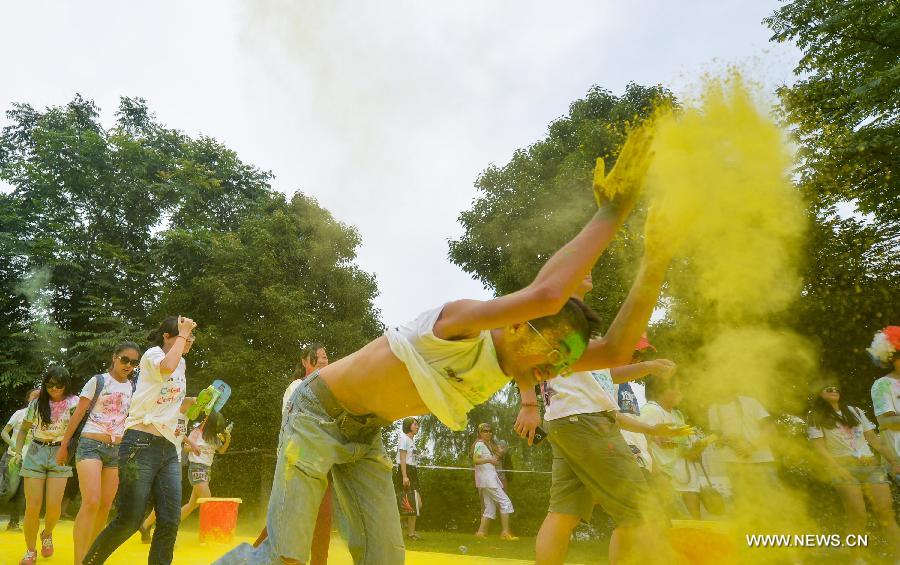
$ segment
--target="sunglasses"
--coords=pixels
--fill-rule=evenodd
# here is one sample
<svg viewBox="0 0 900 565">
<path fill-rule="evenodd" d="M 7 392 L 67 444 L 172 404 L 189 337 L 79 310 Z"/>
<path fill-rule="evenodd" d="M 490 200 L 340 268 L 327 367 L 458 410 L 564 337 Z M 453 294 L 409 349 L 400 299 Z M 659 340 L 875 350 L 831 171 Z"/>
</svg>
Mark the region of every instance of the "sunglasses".
<svg viewBox="0 0 900 565">
<path fill-rule="evenodd" d="M 46 384 L 46 388 L 47 390 L 54 389 L 64 389 L 65 385 L 55 382 L 51 382 Z"/>
<path fill-rule="evenodd" d="M 554 371 L 557 375 L 567 376 L 572 373 L 572 369 L 561 352 L 556 348 L 553 347 L 540 331 L 531 324 L 531 322 L 526 322 L 531 329 L 537 334 L 550 350 L 547 356 L 548 363 L 553 367 Z"/>
<path fill-rule="evenodd" d="M 824 392 L 833 393 L 840 393 L 840 389 L 838 387 L 830 386 L 823 389 Z"/>
<path fill-rule="evenodd" d="M 140 363 L 140 360 L 131 358 L 125 355 L 123 355 L 117 358 L 121 363 L 125 365 L 129 365 L 134 368 L 138 367 Z"/>
</svg>

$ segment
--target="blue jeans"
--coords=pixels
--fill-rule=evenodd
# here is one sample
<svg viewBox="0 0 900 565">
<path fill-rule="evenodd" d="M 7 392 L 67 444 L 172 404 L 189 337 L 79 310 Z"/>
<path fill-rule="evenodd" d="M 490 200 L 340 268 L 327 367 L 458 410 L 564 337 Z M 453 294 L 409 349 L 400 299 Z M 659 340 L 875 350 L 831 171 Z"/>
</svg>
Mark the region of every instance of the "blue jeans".
<svg viewBox="0 0 900 565">
<path fill-rule="evenodd" d="M 119 447 L 119 465 L 118 513 L 95 540 L 83 561 L 84 565 L 104 563 L 115 550 L 138 530 L 144 518 L 144 513 L 152 493 L 156 515 L 156 525 L 148 557 L 148 565 L 170 565 L 173 561 L 173 552 L 180 521 L 181 489 L 181 470 L 175 446 L 165 438 L 134 430 L 127 430 Z"/>
<path fill-rule="evenodd" d="M 310 553 L 314 527 L 320 504 L 328 484 L 328 471 L 332 472 L 334 492 L 348 523 L 348 547 L 355 564 L 390 565 L 403 564 L 405 557 L 399 514 L 392 483 L 392 463 L 387 457 L 379 430 L 375 429 L 363 440 L 352 441 L 342 433 L 340 425 L 325 410 L 319 400 L 309 387 L 309 382 L 318 377 L 314 375 L 304 380 L 293 394 L 282 421 L 277 462 L 267 515 L 268 538 L 257 548 L 243 543 L 214 563 L 221 565 L 280 564 L 283 557 L 307 563 Z"/>
</svg>

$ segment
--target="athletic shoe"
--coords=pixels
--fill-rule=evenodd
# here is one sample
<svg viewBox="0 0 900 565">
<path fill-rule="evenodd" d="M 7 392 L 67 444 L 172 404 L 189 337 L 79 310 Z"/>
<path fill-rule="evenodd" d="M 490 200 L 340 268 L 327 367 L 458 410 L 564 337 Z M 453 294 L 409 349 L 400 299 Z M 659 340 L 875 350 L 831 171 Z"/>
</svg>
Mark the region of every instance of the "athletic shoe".
<svg viewBox="0 0 900 565">
<path fill-rule="evenodd" d="M 413 541 L 422 541 L 423 538 L 418 535 L 417 533 L 413 533 L 413 534 L 408 535 L 408 539 L 412 540 Z"/>
<path fill-rule="evenodd" d="M 19 565 L 35 565 L 37 558 L 37 552 L 35 551 L 28 550 L 22 559 L 19 563 Z"/>
<path fill-rule="evenodd" d="M 9 521 L 6 528 L 6 531 L 21 531 L 21 527 L 18 522 L 10 521 Z"/>
<path fill-rule="evenodd" d="M 142 544 L 150 544 L 152 540 L 152 536 L 151 529 L 140 526 L 139 529 L 141 536 L 141 540 Z"/>
<path fill-rule="evenodd" d="M 500 539 L 506 541 L 515 541 L 521 539 L 518 537 L 513 535 L 513 534 L 506 532 L 508 533 L 501 533 L 500 535 Z"/>
<path fill-rule="evenodd" d="M 42 557 L 48 558 L 52 556 L 54 552 L 52 537 L 52 533 L 46 535 L 43 531 L 40 536 L 41 542 L 41 553 Z"/>
</svg>

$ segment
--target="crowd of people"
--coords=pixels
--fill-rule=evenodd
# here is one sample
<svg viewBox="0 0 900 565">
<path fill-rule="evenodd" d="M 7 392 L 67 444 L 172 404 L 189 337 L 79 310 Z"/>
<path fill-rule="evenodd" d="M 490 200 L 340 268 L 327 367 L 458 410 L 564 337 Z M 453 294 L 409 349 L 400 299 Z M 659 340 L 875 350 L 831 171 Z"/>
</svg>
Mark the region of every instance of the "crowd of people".
<svg viewBox="0 0 900 565">
<path fill-rule="evenodd" d="M 141 354 L 141 346 L 128 340 L 115 347 L 106 372 L 92 376 L 77 394 L 71 374 L 62 366 L 52 366 L 44 373 L 40 387 L 29 393 L 26 407 L 16 412 L 2 431 L 8 446 L 3 462 L 3 485 L 14 506 L 6 530 L 17 530 L 24 498 L 23 532 L 26 550 L 19 565 L 34 565 L 40 555 L 47 559 L 54 554 L 53 531 L 59 519 L 67 483 L 76 471 L 81 502 L 73 527 L 74 563 L 103 563 L 112 552 L 140 528 L 150 542 L 150 563 L 171 563 L 179 521 L 196 508 L 198 498 L 209 495 L 210 468 L 214 454 L 227 450 L 231 440 L 231 426 L 218 411 L 206 412 L 191 430 L 184 414 L 196 399 L 186 396 L 185 356 L 191 348 L 195 324 L 190 318 L 173 316 L 165 319 L 151 337 L 151 347 Z M 188 475 L 194 490 L 187 505 L 181 506 L 182 442 L 190 446 Z M 115 499 L 117 503 L 114 518 L 107 521 Z M 40 527 L 42 506 L 44 510 L 44 525 Z"/>
<path fill-rule="evenodd" d="M 713 505 L 703 485 L 703 452 L 717 440 L 733 458 L 727 469 L 737 507 L 762 489 L 779 489 L 767 438 L 768 412 L 751 397 L 736 397 L 711 408 L 709 437 L 687 424 L 678 407 L 682 397 L 671 360 L 644 358 L 652 348 L 643 336 L 677 245 L 651 212 L 646 220 L 644 253 L 631 289 L 604 336 L 599 335 L 600 319 L 582 300 L 593 284 L 588 275 L 632 209 L 651 158 L 649 134 L 639 126 L 629 136 L 610 174 L 594 179 L 599 209 L 579 233 L 548 259 L 531 284 L 516 292 L 489 300 L 456 300 L 437 306 L 333 363 L 318 343 L 304 354 L 303 371 L 285 393 L 275 470 L 264 528 L 255 543 L 242 543 L 215 561 L 221 565 L 326 562 L 333 498 L 345 519 L 347 545 L 355 563 L 387 565 L 405 562 L 405 544 L 395 484 L 399 491 L 418 491 L 417 415 L 431 414 L 454 432 L 466 429 L 469 412 L 514 379 L 522 401 L 514 429 L 531 444 L 544 427 L 554 454 L 548 510 L 535 542 L 538 564 L 563 563 L 573 529 L 600 504 L 616 523 L 608 548 L 611 563 L 677 562 L 663 532 L 671 515 L 699 516 L 702 504 Z M 75 466 L 87 479 L 76 527 L 76 563 L 103 563 L 129 536 L 153 523 L 149 563 L 170 564 L 180 521 L 209 488 L 211 456 L 227 448 L 231 436 L 221 417 L 206 417 L 198 431 L 189 431 L 184 416 L 196 399 L 186 396 L 186 360 L 193 342 L 194 320 L 182 316 L 166 318 L 143 355 L 134 343 L 117 346 L 107 373 L 91 380 L 77 396 L 65 368 L 51 367 L 22 419 L 11 457 L 22 460 L 25 500 L 23 565 L 36 563 L 40 505 L 46 502 L 45 523 L 40 535 L 42 556 L 53 554 L 52 534 L 67 479 L 71 476 L 69 439 L 79 435 Z M 862 494 L 883 501 L 887 486 L 860 437 L 886 457 L 896 475 L 900 413 L 897 406 L 900 389 L 900 337 L 887 328 L 888 349 L 879 349 L 880 359 L 894 370 L 873 388 L 874 410 L 890 448 L 879 443 L 863 413 L 842 404 L 836 387 L 822 388 L 819 414 L 810 425 L 810 438 L 830 464 L 846 505 L 858 512 Z M 502 539 L 515 540 L 509 521 L 514 508 L 503 484 L 502 459 L 508 451 L 494 440 L 492 426 L 481 424 L 471 452 L 482 508 L 480 537 L 499 511 Z M 381 429 L 397 421 L 404 421 L 395 477 L 383 443 Z M 188 471 L 194 488 L 190 503 L 181 507 L 180 446 L 186 437 L 193 455 Z M 875 504 L 887 538 L 898 548 L 897 527 L 892 513 Z M 644 378 L 648 403 L 639 407 L 628 382 Z M 419 539 L 414 514 L 406 514 L 406 539 Z M 105 524 L 113 496 L 118 497 L 116 516 Z M 421 509 L 421 497 L 414 495 L 406 503 Z M 128 377 L 137 365 L 141 369 L 135 384 Z M 542 419 L 536 384 L 546 407 Z"/>
</svg>

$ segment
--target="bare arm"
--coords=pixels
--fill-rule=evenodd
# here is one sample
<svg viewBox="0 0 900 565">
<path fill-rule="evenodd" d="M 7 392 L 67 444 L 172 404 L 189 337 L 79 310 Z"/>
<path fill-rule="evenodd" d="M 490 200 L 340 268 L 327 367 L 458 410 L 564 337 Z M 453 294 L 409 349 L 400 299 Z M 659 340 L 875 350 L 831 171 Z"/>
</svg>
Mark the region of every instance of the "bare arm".
<svg viewBox="0 0 900 565">
<path fill-rule="evenodd" d="M 664 359 L 652 360 L 629 365 L 614 367 L 609 370 L 614 383 L 619 384 L 637 380 L 651 374 L 665 378 L 671 376 L 675 370 L 675 364 L 671 361 Z"/>
<path fill-rule="evenodd" d="M 521 407 L 514 425 L 514 429 L 517 434 L 527 440 L 529 445 L 532 445 L 535 431 L 540 424 L 541 420 L 533 381 L 527 382 L 521 380 L 517 378 L 516 382 L 520 392 L 521 402 Z"/>
<path fill-rule="evenodd" d="M 669 263 L 668 259 L 655 259 L 646 255 L 642 260 L 638 275 L 630 290 L 625 302 L 618 312 L 607 333 L 603 338 L 591 341 L 585 353 L 573 367 L 575 371 L 593 370 L 611 367 L 616 367 L 627 364 L 633 354 L 634 346 L 644 331 L 658 299 L 660 289 Z"/>
<path fill-rule="evenodd" d="M 160 362 L 160 373 L 164 376 L 168 376 L 176 370 L 179 364 L 184 352 L 185 345 L 193 330 L 197 324 L 191 319 L 180 315 L 178 325 L 178 335 L 172 346 Z"/>
<path fill-rule="evenodd" d="M 894 412 L 889 412 L 876 417 L 880 429 L 887 430 L 900 431 L 900 417 Z"/>
<path fill-rule="evenodd" d="M 887 461 L 888 461 L 892 468 L 894 473 L 900 472 L 900 462 L 893 453 L 884 443 L 878 435 L 873 430 L 864 431 L 864 436 L 871 447 Z"/>
<path fill-rule="evenodd" d="M 18 455 L 21 455 L 24 448 L 25 441 L 28 432 L 32 426 L 31 422 L 25 421 L 21 425 L 19 432 L 17 436 L 16 446 L 15 450 Z"/>
<path fill-rule="evenodd" d="M 91 398 L 79 397 L 79 401 L 70 419 L 58 450 L 56 460 L 59 465 L 64 465 L 68 459 L 68 444 L 85 415 L 91 402 Z"/>
<path fill-rule="evenodd" d="M 0 436 L 3 440 L 7 444 L 15 450 L 15 440 L 9 435 L 12 431 L 13 427 L 8 424 L 0 431 Z"/>
<path fill-rule="evenodd" d="M 223 454 L 229 449 L 232 437 L 230 433 L 225 433 L 223 442 L 221 446 L 217 450 L 217 454 Z"/>
<path fill-rule="evenodd" d="M 847 470 L 842 467 L 832 456 L 827 450 L 824 438 L 814 438 L 809 440 L 812 443 L 815 453 L 822 459 L 826 466 L 826 470 L 832 475 L 847 481 L 853 480 Z"/>
</svg>

